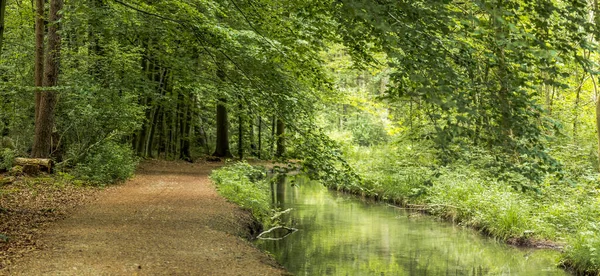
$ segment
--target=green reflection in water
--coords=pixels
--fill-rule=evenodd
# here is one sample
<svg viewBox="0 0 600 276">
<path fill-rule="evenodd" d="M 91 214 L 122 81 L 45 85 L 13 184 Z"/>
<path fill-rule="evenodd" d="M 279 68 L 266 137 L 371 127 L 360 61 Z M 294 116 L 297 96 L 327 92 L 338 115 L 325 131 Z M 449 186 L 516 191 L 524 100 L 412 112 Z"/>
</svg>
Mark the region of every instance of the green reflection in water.
<svg viewBox="0 0 600 276">
<path fill-rule="evenodd" d="M 297 275 L 568 275 L 555 266 L 560 253 L 548 250 L 517 249 L 481 236 L 474 231 L 447 223 L 436 221 L 432 218 L 412 213 L 380 203 L 364 201 L 353 196 L 329 191 L 318 183 L 308 181 L 302 177 L 293 177 L 287 182 L 283 179 L 278 184 L 274 184 L 272 197 L 276 205 L 284 209 L 295 208 L 292 212 L 282 218 L 286 225 L 298 228 L 297 232 L 280 241 L 258 241 L 257 246 L 273 254 L 277 260 L 291 272 Z"/>
</svg>

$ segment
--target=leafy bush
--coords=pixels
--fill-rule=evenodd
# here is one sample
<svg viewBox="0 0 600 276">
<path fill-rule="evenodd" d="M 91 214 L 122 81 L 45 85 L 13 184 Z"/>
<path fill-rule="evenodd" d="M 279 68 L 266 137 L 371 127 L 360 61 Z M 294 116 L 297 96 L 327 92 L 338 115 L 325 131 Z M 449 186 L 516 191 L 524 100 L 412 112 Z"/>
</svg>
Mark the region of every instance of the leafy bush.
<svg viewBox="0 0 600 276">
<path fill-rule="evenodd" d="M 75 175 L 82 179 L 97 185 L 102 185 L 125 180 L 132 176 L 137 165 L 137 161 L 132 150 L 129 146 L 120 144 L 113 141 L 106 141 L 92 149 L 82 160 L 75 165 L 74 171 Z"/>
<path fill-rule="evenodd" d="M 15 151 L 11 149 L 7 148 L 2 149 L 1 147 L 0 149 L 0 170 L 7 170 L 11 169 L 13 165 L 13 161 L 15 157 Z"/>
<path fill-rule="evenodd" d="M 274 214 L 271 205 L 269 195 L 269 187 L 264 170 L 252 166 L 245 162 L 241 162 L 213 171 L 210 177 L 216 184 L 218 192 L 224 197 L 240 206 L 249 210 L 253 216 L 266 226 L 272 223 L 270 217 Z"/>
<path fill-rule="evenodd" d="M 0 170 L 8 170 L 12 168 L 14 159 L 16 155 L 16 150 L 13 141 L 8 137 L 0 137 Z"/>
</svg>

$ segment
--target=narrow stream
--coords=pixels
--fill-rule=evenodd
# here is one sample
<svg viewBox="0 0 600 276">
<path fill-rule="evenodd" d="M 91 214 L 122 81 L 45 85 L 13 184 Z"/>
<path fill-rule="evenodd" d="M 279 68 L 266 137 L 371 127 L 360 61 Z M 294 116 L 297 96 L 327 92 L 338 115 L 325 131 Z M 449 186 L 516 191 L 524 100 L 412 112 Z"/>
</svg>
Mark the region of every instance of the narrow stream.
<svg viewBox="0 0 600 276">
<path fill-rule="evenodd" d="M 475 231 L 436 220 L 431 217 L 410 212 L 381 203 L 362 200 L 354 196 L 330 191 L 318 183 L 309 181 L 302 177 L 289 177 L 287 181 L 283 179 L 272 188 L 272 196 L 274 204 L 281 209 L 294 208 L 291 212 L 282 216 L 282 220 L 288 225 L 299 230 L 281 240 L 258 240 L 258 246 L 274 255 L 275 259 L 296 275 L 567 275 L 567 273 L 557 268 L 556 263 L 560 253 L 550 250 L 518 249 L 482 236 Z"/>
</svg>

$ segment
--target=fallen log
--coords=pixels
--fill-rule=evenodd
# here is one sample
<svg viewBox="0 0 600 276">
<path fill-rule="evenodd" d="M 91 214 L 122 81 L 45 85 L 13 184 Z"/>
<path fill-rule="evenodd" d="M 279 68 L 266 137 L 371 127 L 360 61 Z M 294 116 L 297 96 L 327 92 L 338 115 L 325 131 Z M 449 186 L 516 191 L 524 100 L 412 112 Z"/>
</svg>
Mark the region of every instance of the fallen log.
<svg viewBox="0 0 600 276">
<path fill-rule="evenodd" d="M 23 166 L 23 172 L 27 174 L 34 175 L 41 171 L 45 171 L 51 174 L 52 170 L 53 163 L 51 159 L 37 158 L 15 158 L 14 163 L 16 165 Z"/>
</svg>

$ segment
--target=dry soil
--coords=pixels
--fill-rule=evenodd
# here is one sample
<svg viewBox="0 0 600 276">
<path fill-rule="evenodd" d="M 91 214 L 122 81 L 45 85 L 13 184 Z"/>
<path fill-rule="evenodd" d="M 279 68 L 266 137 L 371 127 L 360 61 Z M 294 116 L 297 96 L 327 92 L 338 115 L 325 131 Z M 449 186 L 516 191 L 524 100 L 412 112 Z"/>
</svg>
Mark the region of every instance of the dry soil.
<svg viewBox="0 0 600 276">
<path fill-rule="evenodd" d="M 273 260 L 242 237 L 247 235 L 252 221 L 248 213 L 219 196 L 207 175 L 221 164 L 192 164 L 180 162 L 151 161 L 141 165 L 136 177 L 124 184 L 101 191 L 96 200 L 79 208 L 65 219 L 51 224 L 40 236 L 41 249 L 27 254 L 3 270 L 0 274 L 17 275 L 283 275 L 287 274 Z"/>
</svg>

